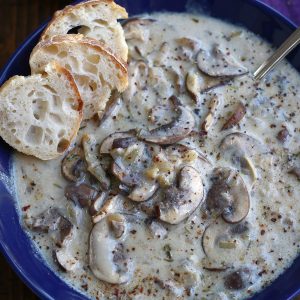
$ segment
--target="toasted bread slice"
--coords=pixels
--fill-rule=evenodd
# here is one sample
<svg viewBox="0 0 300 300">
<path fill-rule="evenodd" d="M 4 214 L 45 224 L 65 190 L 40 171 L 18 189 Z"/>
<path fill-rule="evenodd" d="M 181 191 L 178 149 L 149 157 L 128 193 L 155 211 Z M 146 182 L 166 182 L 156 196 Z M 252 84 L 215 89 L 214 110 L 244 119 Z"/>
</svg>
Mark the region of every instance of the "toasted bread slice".
<svg viewBox="0 0 300 300">
<path fill-rule="evenodd" d="M 41 39 L 46 40 L 56 35 L 61 35 L 71 33 L 79 33 L 84 35 L 84 36 L 96 39 L 102 42 L 117 56 L 121 58 L 125 61 L 127 61 L 128 49 L 125 39 L 122 27 L 117 21 L 119 19 L 124 19 L 128 18 L 128 14 L 124 8 L 118 5 L 113 0 L 91 0 L 89 1 L 85 1 L 73 6 L 72 5 L 68 6 L 61 11 L 57 11 L 42 35 Z"/>
<path fill-rule="evenodd" d="M 120 92 L 124 91 L 128 85 L 127 65 L 123 61 L 119 59 L 104 47 L 102 43 L 94 39 L 86 38 L 82 35 L 62 35 L 60 36 L 55 36 L 48 40 L 40 42 L 33 50 L 30 59 L 30 64 L 32 73 L 40 73 L 49 61 L 56 61 L 72 73 L 79 90 L 84 103 L 84 119 L 90 119 L 96 113 L 104 111 L 106 104 L 109 99 L 112 90 L 116 89 Z"/>
<path fill-rule="evenodd" d="M 48 160 L 53 159 L 63 154 L 67 149 L 76 135 L 78 131 L 82 118 L 82 108 L 83 104 L 78 90 L 72 75 L 65 69 L 54 63 L 47 65 L 43 73 L 26 77 L 20 76 L 15 76 L 9 79 L 0 89 L 0 135 L 6 142 L 19 151 L 39 158 L 43 160 Z"/>
</svg>

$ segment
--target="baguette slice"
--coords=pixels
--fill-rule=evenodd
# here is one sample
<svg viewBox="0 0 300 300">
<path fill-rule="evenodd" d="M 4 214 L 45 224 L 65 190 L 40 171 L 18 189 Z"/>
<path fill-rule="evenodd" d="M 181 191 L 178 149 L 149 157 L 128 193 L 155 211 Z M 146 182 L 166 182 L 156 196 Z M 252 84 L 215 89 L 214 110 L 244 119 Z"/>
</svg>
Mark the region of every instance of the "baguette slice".
<svg viewBox="0 0 300 300">
<path fill-rule="evenodd" d="M 102 43 L 94 39 L 86 38 L 82 35 L 62 35 L 60 36 L 55 36 L 48 40 L 40 42 L 33 50 L 30 59 L 30 65 L 32 73 L 40 73 L 49 61 L 56 61 L 72 73 L 79 90 L 84 103 L 84 118 L 89 119 L 98 112 L 103 112 L 111 94 L 112 90 L 116 89 L 120 92 L 124 91 L 128 85 L 127 65 L 122 60 L 118 60 L 111 52 L 104 47 Z"/>
<path fill-rule="evenodd" d="M 122 27 L 117 21 L 119 19 L 127 19 L 128 15 L 125 9 L 111 0 L 89 0 L 91 1 L 86 1 L 73 6 L 72 5 L 68 6 L 62 10 L 55 13 L 53 18 L 43 33 L 41 39 L 46 40 L 56 35 L 61 35 L 71 33 L 79 33 L 84 35 L 84 36 L 96 39 L 102 42 L 117 56 L 127 62 L 128 50 Z"/>
<path fill-rule="evenodd" d="M 43 160 L 48 160 L 53 159 L 63 154 L 67 149 L 78 131 L 82 117 L 82 108 L 83 104 L 76 85 L 71 74 L 65 69 L 54 63 L 47 65 L 43 74 L 34 75 L 26 77 L 20 76 L 15 76 L 9 79 L 0 89 L 0 135 L 7 143 L 19 151 L 29 155 L 32 155 Z"/>
</svg>

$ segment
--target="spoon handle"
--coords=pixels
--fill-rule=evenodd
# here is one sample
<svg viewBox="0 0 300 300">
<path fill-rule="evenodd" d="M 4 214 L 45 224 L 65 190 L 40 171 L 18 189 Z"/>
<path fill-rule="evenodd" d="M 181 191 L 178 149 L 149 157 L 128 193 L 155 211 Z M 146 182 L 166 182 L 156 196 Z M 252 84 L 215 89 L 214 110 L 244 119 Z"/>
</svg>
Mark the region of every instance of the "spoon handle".
<svg viewBox="0 0 300 300">
<path fill-rule="evenodd" d="M 274 68 L 277 63 L 278 63 L 287 55 L 299 44 L 300 40 L 300 27 L 295 31 L 294 31 L 284 43 L 275 51 L 273 55 L 260 66 L 254 73 L 254 79 L 257 80 L 261 80 L 268 72 Z"/>
</svg>

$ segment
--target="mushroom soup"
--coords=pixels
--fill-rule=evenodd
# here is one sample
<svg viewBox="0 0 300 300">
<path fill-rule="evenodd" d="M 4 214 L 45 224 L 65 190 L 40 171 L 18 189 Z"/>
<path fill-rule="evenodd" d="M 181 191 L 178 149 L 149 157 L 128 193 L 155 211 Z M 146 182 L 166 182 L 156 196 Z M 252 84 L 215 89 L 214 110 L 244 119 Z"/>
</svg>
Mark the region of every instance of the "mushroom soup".
<svg viewBox="0 0 300 300">
<path fill-rule="evenodd" d="M 271 47 L 249 31 L 211 18 L 185 14 L 155 14 L 131 19 L 124 24 L 130 55 L 129 66 L 130 86 L 123 95 L 113 94 L 104 114 L 83 124 L 75 145 L 64 158 L 45 162 L 19 154 L 15 155 L 14 166 L 19 205 L 24 226 L 46 262 L 64 279 L 91 298 L 105 299 L 245 299 L 269 284 L 291 264 L 298 254 L 300 235 L 299 225 L 300 163 L 299 74 L 285 61 L 262 82 L 253 81 L 251 74 L 272 51 Z"/>
</svg>

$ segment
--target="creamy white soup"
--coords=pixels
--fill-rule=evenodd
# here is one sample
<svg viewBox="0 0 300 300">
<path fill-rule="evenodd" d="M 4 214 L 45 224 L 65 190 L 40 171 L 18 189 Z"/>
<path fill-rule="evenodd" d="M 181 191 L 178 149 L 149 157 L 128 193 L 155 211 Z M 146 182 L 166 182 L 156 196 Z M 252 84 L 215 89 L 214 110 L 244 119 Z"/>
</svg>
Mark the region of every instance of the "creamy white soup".
<svg viewBox="0 0 300 300">
<path fill-rule="evenodd" d="M 253 80 L 252 73 L 274 50 L 259 37 L 244 29 L 212 18 L 197 15 L 164 13 L 133 18 L 124 24 L 129 50 L 129 88 L 123 95 L 113 95 L 104 115 L 83 123 L 75 144 L 64 158 L 45 162 L 20 154 L 15 154 L 14 165 L 18 203 L 24 228 L 46 262 L 68 283 L 92 299 L 244 299 L 266 287 L 291 264 L 299 252 L 300 240 L 300 118 L 300 76 L 286 60 L 259 83 Z"/>
</svg>

